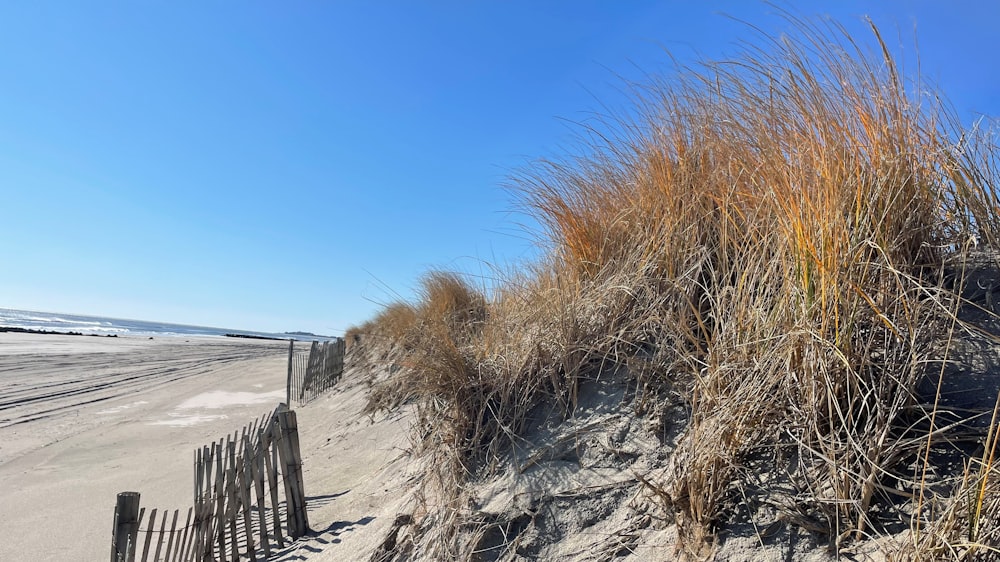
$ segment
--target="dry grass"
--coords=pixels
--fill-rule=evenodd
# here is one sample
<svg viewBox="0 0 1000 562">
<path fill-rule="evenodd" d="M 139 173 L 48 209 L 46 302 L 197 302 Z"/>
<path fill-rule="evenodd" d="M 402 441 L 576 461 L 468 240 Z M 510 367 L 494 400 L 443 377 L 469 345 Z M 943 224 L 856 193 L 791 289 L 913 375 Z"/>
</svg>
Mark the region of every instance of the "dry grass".
<svg viewBox="0 0 1000 562">
<path fill-rule="evenodd" d="M 1000 439 L 1000 397 L 998 397 L 989 427 L 984 439 L 981 456 L 968 458 L 959 484 L 950 496 L 928 499 L 928 516 L 925 528 L 913 532 L 897 553 L 894 559 L 902 561 L 939 560 L 983 561 L 996 560 L 1000 555 L 1000 469 L 997 465 L 997 452 Z"/>
<path fill-rule="evenodd" d="M 637 384 L 650 389 L 668 385 L 683 389 L 692 413 L 663 488 L 688 554 L 703 556 L 739 481 L 741 461 L 765 445 L 792 468 L 787 475 L 797 490 L 792 520 L 826 533 L 834 547 L 881 532 L 871 508 L 901 493 L 923 498 L 923 474 L 909 474 L 902 464 L 945 433 L 916 402 L 915 385 L 940 356 L 960 301 L 945 274 L 945 263 L 966 252 L 968 239 L 998 243 L 995 150 L 974 132 L 963 132 L 945 106 L 920 83 L 906 84 L 874 26 L 871 51 L 834 24 L 816 25 L 789 17 L 793 37 L 763 38 L 740 59 L 697 66 L 637 89 L 639 117 L 588 131 L 591 152 L 572 160 L 540 163 L 516 179 L 526 209 L 545 226 L 550 256 L 531 270 L 508 279 L 488 299 L 457 276 L 436 272 L 425 277 L 421 302 L 386 311 L 373 324 L 400 343 L 402 369 L 394 391 L 417 399 L 421 451 L 437 459 L 432 480 L 450 499 L 430 514 L 426 547 L 432 555 L 469 557 L 468 545 L 455 543 L 463 481 L 493 471 L 537 403 L 553 401 L 573 411 L 581 376 L 613 366 L 631 367 Z M 973 541 L 996 545 L 996 469 L 992 446 L 988 456 L 969 467 L 969 475 L 944 515 L 916 506 L 913 534 L 919 553 L 945 549 L 943 522 L 972 515 Z"/>
</svg>

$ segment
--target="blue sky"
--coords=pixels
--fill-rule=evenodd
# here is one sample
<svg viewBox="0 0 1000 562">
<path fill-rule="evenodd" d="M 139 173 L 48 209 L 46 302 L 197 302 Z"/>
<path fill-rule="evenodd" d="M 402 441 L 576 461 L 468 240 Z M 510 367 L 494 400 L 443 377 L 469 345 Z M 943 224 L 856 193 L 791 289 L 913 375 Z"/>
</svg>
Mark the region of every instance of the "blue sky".
<svg viewBox="0 0 1000 562">
<path fill-rule="evenodd" d="M 628 108 L 621 81 L 670 70 L 664 48 L 683 61 L 726 56 L 754 32 L 725 13 L 772 32 L 787 28 L 771 6 L 755 2 L 442 1 L 232 2 L 7 2 L 0 5 L 0 236 L 0 307 L 110 316 L 265 331 L 303 330 L 334 334 L 375 314 L 380 303 L 411 295 L 421 273 L 435 266 L 491 276 L 491 267 L 530 259 L 535 252 L 505 181 L 512 172 L 535 158 L 562 155 L 573 145 L 576 126 L 604 108 Z M 801 16 L 828 14 L 863 34 L 862 15 L 870 14 L 914 71 L 913 29 L 916 25 L 923 74 L 947 93 L 964 121 L 1000 113 L 1000 70 L 994 58 L 1000 2 L 845 2 L 786 4 Z"/>
</svg>

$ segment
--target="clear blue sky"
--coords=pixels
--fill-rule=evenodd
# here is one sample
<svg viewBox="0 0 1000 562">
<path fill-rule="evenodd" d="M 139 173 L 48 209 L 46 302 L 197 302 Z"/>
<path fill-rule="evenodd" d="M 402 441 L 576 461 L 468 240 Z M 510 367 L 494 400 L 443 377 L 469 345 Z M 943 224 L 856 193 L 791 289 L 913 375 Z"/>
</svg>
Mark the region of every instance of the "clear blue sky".
<svg viewBox="0 0 1000 562">
<path fill-rule="evenodd" d="M 488 264 L 529 259 L 534 253 L 504 182 L 510 172 L 533 158 L 560 154 L 573 142 L 574 126 L 602 107 L 625 108 L 620 79 L 668 70 L 664 47 L 683 60 L 734 53 L 738 40 L 754 37 L 748 28 L 720 15 L 726 13 L 772 31 L 786 27 L 769 6 L 757 2 L 541 1 L 195 1 L 39 2 L 0 4 L 0 307 L 100 315 L 266 331 L 303 330 L 334 334 L 373 315 L 380 302 L 410 296 L 421 273 L 432 266 L 489 274 Z M 861 15 L 870 14 L 914 66 L 912 31 L 916 24 L 923 73 L 947 92 L 964 120 L 1000 113 L 1000 68 L 996 59 L 1000 2 L 880 1 L 790 3 L 800 15 L 830 14 L 854 30 L 862 30 Z"/>
</svg>

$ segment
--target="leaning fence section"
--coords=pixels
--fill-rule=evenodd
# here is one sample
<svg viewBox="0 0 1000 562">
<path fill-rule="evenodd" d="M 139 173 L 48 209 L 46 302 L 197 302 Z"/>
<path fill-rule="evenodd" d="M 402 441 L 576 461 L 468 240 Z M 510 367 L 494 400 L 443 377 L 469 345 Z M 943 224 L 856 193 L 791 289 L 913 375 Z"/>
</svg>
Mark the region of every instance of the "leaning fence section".
<svg viewBox="0 0 1000 562">
<path fill-rule="evenodd" d="M 287 396 L 287 403 L 291 404 L 293 400 L 303 405 L 330 389 L 342 376 L 344 367 L 345 340 L 340 338 L 325 342 L 312 342 L 307 354 L 304 350 L 295 348 L 295 342 L 291 341 L 289 345 Z"/>
<path fill-rule="evenodd" d="M 111 562 L 189 562 L 267 560 L 273 550 L 305 534 L 309 528 L 303 484 L 296 415 L 282 404 L 274 412 L 257 420 L 231 435 L 196 450 L 194 454 L 193 505 L 187 510 L 162 511 L 140 508 L 138 492 L 119 493 L 115 514 Z"/>
<path fill-rule="evenodd" d="M 306 347 L 301 345 L 296 348 L 294 339 L 289 342 L 288 363 L 288 372 L 286 388 L 286 403 L 291 406 L 293 399 L 301 403 L 300 397 L 304 391 L 303 385 L 310 361 L 310 355 L 312 350 L 312 346 Z"/>
</svg>

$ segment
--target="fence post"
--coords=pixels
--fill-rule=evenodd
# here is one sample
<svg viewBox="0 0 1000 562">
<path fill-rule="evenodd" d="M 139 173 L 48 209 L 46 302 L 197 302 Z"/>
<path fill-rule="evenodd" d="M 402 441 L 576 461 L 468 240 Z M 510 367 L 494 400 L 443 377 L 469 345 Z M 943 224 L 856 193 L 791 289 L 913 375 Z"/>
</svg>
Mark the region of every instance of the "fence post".
<svg viewBox="0 0 1000 562">
<path fill-rule="evenodd" d="M 288 364 L 288 368 L 286 390 L 286 399 L 285 403 L 290 405 L 291 392 L 293 372 L 293 359 L 294 339 L 289 340 Z"/>
<path fill-rule="evenodd" d="M 296 415 L 294 411 L 288 410 L 275 413 L 280 429 L 279 449 L 281 453 L 286 491 L 289 520 L 290 534 L 293 539 L 305 535 L 309 529 L 304 488 Z"/>
<path fill-rule="evenodd" d="M 133 562 L 138 529 L 138 519 L 140 496 L 139 492 L 122 492 L 117 495 L 117 501 L 115 511 L 112 543 L 111 562 Z"/>
</svg>

